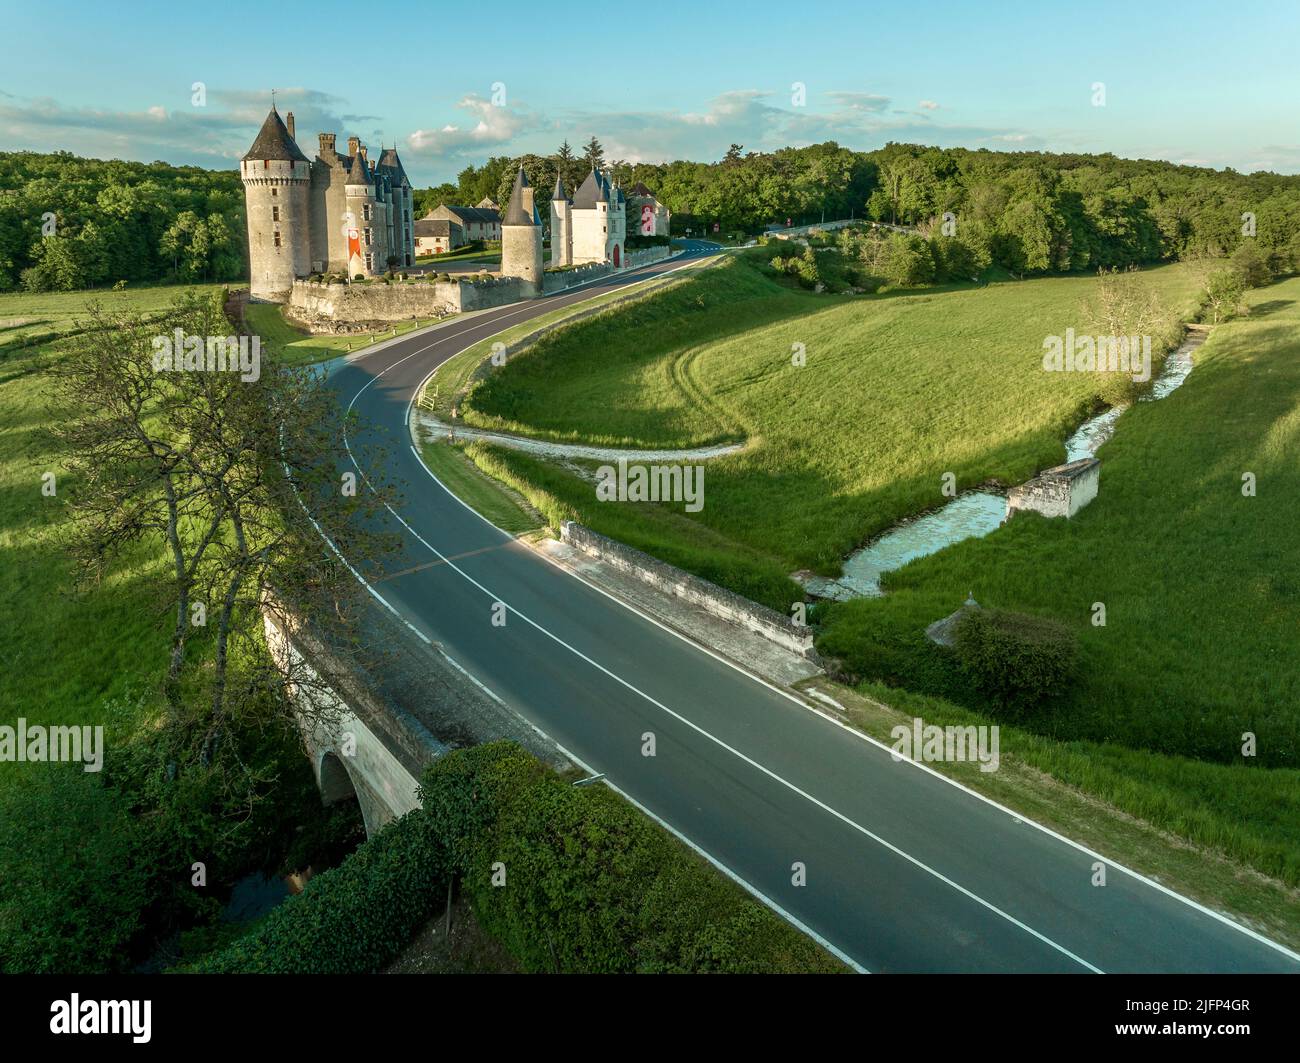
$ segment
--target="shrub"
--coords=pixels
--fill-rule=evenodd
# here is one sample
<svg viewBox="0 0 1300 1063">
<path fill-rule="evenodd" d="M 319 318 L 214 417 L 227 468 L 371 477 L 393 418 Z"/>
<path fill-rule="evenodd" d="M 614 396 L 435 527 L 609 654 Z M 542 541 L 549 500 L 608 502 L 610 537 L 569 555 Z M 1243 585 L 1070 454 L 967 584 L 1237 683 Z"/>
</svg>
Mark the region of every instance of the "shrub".
<svg viewBox="0 0 1300 1063">
<path fill-rule="evenodd" d="M 482 926 L 500 940 L 526 971 L 612 972 L 838 970 L 838 963 L 605 787 L 576 788 L 513 743 L 499 742 L 456 752 L 435 762 L 423 779 L 421 797 L 434 832 L 448 844 L 452 862 L 474 900 L 474 911 Z M 493 864 L 505 865 L 505 885 L 492 885 Z"/>
<path fill-rule="evenodd" d="M 0 794 L 0 971 L 71 974 L 102 973 L 125 968 L 147 893 L 136 831 L 126 800 L 96 774 L 59 764 L 35 771 L 28 778 L 10 780 Z"/>
<path fill-rule="evenodd" d="M 983 692 L 1007 705 L 1025 705 L 1038 702 L 1061 693 L 1074 672 L 1077 655 L 1077 638 L 1072 630 L 1054 619 L 1000 610 L 972 610 L 959 622 L 956 632 L 956 648 L 961 668 Z"/>
<path fill-rule="evenodd" d="M 430 829 L 431 820 L 417 809 L 389 825 L 358 848 L 338 867 L 313 876 L 303 892 L 282 902 L 257 929 L 193 967 L 199 973 L 304 973 L 337 974 L 374 972 L 392 962 L 419 929 L 445 902 L 448 867 L 445 847 Z"/>
</svg>

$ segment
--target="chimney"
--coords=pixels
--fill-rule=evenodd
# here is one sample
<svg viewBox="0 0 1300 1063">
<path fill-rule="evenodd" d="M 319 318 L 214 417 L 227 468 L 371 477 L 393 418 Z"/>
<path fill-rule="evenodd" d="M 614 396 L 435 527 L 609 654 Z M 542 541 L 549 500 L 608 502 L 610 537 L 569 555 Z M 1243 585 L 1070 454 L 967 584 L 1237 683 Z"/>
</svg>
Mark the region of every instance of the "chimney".
<svg viewBox="0 0 1300 1063">
<path fill-rule="evenodd" d="M 348 151 L 349 155 L 355 156 L 358 152 L 360 145 L 359 137 L 353 136 L 348 138 Z"/>
<path fill-rule="evenodd" d="M 296 139 L 295 128 L 295 121 L 293 111 L 288 111 L 286 119 L 287 130 L 291 139 Z"/>
<path fill-rule="evenodd" d="M 332 155 L 335 151 L 335 140 L 336 138 L 334 133 L 319 133 L 320 155 L 325 156 Z"/>
</svg>

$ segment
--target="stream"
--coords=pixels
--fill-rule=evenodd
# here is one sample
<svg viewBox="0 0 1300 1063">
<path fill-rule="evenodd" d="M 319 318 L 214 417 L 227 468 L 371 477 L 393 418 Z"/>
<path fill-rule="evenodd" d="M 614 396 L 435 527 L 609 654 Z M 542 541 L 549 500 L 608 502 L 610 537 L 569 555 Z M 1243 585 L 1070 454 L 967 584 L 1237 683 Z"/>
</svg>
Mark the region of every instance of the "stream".
<svg viewBox="0 0 1300 1063">
<path fill-rule="evenodd" d="M 838 578 L 799 574 L 795 577 L 813 597 L 837 600 L 882 596 L 880 576 L 966 539 L 986 536 L 1004 523 L 1007 502 L 1004 495 L 988 490 L 970 490 L 959 495 L 939 509 L 899 523 L 871 543 L 849 555 Z M 1192 352 L 1205 341 L 1204 330 L 1191 331 L 1180 346 L 1165 359 L 1150 389 L 1138 401 L 1155 401 L 1169 395 L 1185 381 L 1193 368 Z M 1085 421 L 1066 441 L 1066 462 L 1094 456 L 1099 448 L 1112 437 L 1116 423 L 1128 406 L 1110 407 Z"/>
</svg>

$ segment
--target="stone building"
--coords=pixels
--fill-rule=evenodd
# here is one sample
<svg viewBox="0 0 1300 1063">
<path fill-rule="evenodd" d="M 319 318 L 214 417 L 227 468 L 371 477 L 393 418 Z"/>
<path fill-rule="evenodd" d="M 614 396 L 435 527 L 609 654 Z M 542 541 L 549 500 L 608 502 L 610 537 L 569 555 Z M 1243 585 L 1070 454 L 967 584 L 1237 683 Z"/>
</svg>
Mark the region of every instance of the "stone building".
<svg viewBox="0 0 1300 1063">
<path fill-rule="evenodd" d="M 253 298 L 283 301 L 295 280 L 313 273 L 338 272 L 354 278 L 412 265 L 415 256 L 412 189 L 395 148 L 382 149 L 378 161 L 370 161 L 366 146 L 356 137 L 349 138 L 347 155 L 337 153 L 334 133 L 318 133 L 319 149 L 316 159 L 310 161 L 296 144 L 293 113 L 282 121 L 274 105 L 241 163 L 241 179 L 245 189 L 250 261 L 250 291 Z"/>
<path fill-rule="evenodd" d="M 557 178 L 550 205 L 550 223 L 551 243 L 550 266 L 555 267 L 607 262 L 617 268 L 624 264 L 626 245 L 626 199 L 622 191 L 601 172 L 594 168 L 570 200 L 567 196 L 561 178 Z"/>
<path fill-rule="evenodd" d="M 460 243 L 453 243 L 452 248 L 477 240 L 490 241 L 500 241 L 502 221 L 499 213 L 494 205 L 470 207 L 443 204 L 426 214 L 424 220 L 443 220 L 451 222 L 460 229 Z"/>
<path fill-rule="evenodd" d="M 465 244 L 463 229 L 457 223 L 443 219 L 434 219 L 427 216 L 416 221 L 414 226 L 415 238 L 415 251 L 417 256 L 421 256 L 445 253 Z"/>
<path fill-rule="evenodd" d="M 502 242 L 501 277 L 519 277 L 532 294 L 541 294 L 543 289 L 542 234 L 541 220 L 534 198 L 534 192 L 521 166 L 516 176 L 509 201 L 502 219 Z"/>
</svg>

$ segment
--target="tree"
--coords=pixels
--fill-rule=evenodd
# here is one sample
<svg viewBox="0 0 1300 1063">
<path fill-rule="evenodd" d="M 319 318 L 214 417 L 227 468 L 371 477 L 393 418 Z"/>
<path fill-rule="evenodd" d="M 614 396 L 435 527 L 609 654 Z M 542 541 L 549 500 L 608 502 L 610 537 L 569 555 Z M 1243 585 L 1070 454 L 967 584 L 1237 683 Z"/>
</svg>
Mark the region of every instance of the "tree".
<svg viewBox="0 0 1300 1063">
<path fill-rule="evenodd" d="M 349 567 L 338 562 L 335 546 L 360 568 L 380 563 L 394 544 L 394 536 L 376 531 L 378 513 L 393 500 L 394 490 L 374 470 L 356 491 L 338 470 L 351 465 L 338 401 L 321 376 L 308 369 L 288 367 L 245 342 L 243 360 L 234 360 L 218 300 L 190 295 L 177 300 L 158 322 L 93 306 L 67 357 L 50 368 L 54 379 L 52 410 L 71 411 L 52 418 L 51 431 L 69 455 L 71 518 L 64 538 L 84 584 L 95 581 L 109 560 L 139 541 L 165 541 L 172 564 L 157 588 L 159 598 L 176 611 L 166 688 L 170 717 L 160 740 L 174 748 L 177 761 L 208 769 L 215 763 L 233 720 L 291 714 L 290 694 L 336 688 L 342 677 L 271 656 L 262 645 L 264 616 L 288 632 L 309 616 L 318 636 L 340 646 L 344 673 L 359 659 L 356 618 L 363 597 Z M 197 343 L 197 362 L 159 362 L 178 332 Z M 211 642 L 212 660 L 199 666 L 185 651 L 198 632 Z M 257 783 L 237 757 L 231 764 L 231 786 L 254 787 Z M 382 469 L 382 458 L 368 449 L 357 457 L 371 470 Z M 308 698 L 309 711 L 327 711 L 324 700 Z M 223 351 L 234 371 L 209 361 Z"/>
<path fill-rule="evenodd" d="M 604 162 L 604 148 L 596 137 L 592 136 L 584 147 L 583 160 L 587 169 L 600 169 Z"/>
</svg>

